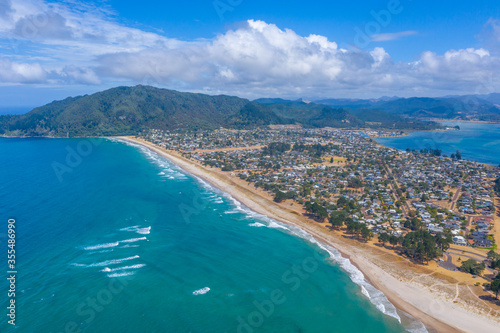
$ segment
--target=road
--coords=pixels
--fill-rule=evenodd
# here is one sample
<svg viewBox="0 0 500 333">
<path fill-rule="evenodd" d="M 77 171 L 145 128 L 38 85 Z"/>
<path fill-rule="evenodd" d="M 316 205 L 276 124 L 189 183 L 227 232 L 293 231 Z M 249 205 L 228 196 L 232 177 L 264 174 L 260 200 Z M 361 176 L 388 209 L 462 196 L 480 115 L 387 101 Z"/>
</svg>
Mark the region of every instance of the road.
<svg viewBox="0 0 500 333">
<path fill-rule="evenodd" d="M 453 209 L 454 209 L 460 194 L 461 190 L 460 187 L 455 193 L 452 199 L 452 202 L 450 210 L 453 211 Z"/>
<path fill-rule="evenodd" d="M 465 255 L 464 253 L 467 253 L 475 256 L 475 259 L 473 256 L 472 258 L 476 260 L 482 261 L 487 259 L 487 256 L 485 255 L 479 254 L 471 251 L 455 249 L 449 249 L 447 252 L 458 255 L 461 255 L 470 257 L 469 255 Z"/>
<path fill-rule="evenodd" d="M 452 259 L 452 257 L 447 253 L 445 253 L 445 255 L 447 258 L 447 260 L 439 263 L 440 266 L 446 269 L 451 271 L 455 271 L 459 269 L 458 268 L 457 266 L 453 264 Z"/>
<path fill-rule="evenodd" d="M 399 188 L 399 185 L 396 179 L 392 173 L 392 171 L 384 162 L 384 169 L 386 170 L 388 178 L 392 178 L 393 179 L 389 184 L 396 198 L 403 203 L 403 206 L 401 206 L 404 216 L 408 219 L 410 210 L 410 206 L 408 204 L 406 200 L 406 198 L 401 198 L 397 193 L 396 188 Z"/>
<path fill-rule="evenodd" d="M 473 252 L 468 251 L 462 251 L 468 253 L 470 254 L 459 253 L 462 252 L 461 250 L 449 250 L 445 253 L 448 258 L 447 262 L 450 261 L 451 263 L 451 258 L 450 254 L 457 256 L 461 258 L 465 257 L 466 258 L 475 260 L 479 262 L 484 262 L 484 260 L 488 258 L 487 257 Z M 486 271 L 487 271 L 491 274 L 495 275 L 496 271 L 490 268 L 486 262 L 485 261 L 486 267 Z M 442 264 L 441 266 L 444 267 Z M 445 267 L 447 270 L 448 268 Z"/>
</svg>

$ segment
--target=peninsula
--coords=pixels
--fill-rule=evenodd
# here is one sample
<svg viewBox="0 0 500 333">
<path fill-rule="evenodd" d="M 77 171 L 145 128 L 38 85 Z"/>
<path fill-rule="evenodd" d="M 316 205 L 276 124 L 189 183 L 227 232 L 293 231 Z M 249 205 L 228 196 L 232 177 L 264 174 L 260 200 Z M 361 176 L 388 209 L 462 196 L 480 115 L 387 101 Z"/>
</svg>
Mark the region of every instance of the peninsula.
<svg viewBox="0 0 500 333">
<path fill-rule="evenodd" d="M 373 285 L 384 293 L 397 308 L 412 315 L 438 331 L 472 331 L 493 332 L 500 321 L 500 308 L 493 289 L 498 278 L 495 251 L 467 246 L 472 241 L 487 243 L 481 245 L 496 248 L 495 241 L 499 237 L 500 221 L 495 214 L 498 199 L 494 193 L 494 179 L 500 175 L 498 168 L 461 160 L 459 156 L 443 157 L 437 151 L 401 152 L 380 146 L 354 131 L 329 129 L 274 128 L 249 131 L 227 130 L 206 131 L 202 133 L 150 131 L 145 132 L 139 137 L 120 137 L 125 140 L 140 144 L 164 156 L 188 172 L 203 179 L 232 196 L 250 209 L 279 221 L 297 226 L 311 234 L 319 241 L 334 247 L 353 262 Z M 473 275 L 465 271 L 464 264 L 468 259 L 479 265 L 480 270 Z M 422 250 L 422 244 L 429 249 Z"/>
</svg>

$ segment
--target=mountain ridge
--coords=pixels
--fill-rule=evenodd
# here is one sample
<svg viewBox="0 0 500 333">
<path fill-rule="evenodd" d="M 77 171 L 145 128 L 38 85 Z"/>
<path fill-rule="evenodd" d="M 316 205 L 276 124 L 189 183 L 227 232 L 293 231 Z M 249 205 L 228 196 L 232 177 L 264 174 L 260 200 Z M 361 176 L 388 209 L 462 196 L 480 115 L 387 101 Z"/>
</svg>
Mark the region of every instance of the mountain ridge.
<svg viewBox="0 0 500 333">
<path fill-rule="evenodd" d="M 226 128 L 244 129 L 262 126 L 281 124 L 297 124 L 307 127 L 316 128 L 320 127 L 359 128 L 367 127 L 376 128 L 435 129 L 440 127 L 436 123 L 409 120 L 397 115 L 390 117 L 382 112 L 377 113 L 385 120 L 375 122 L 366 114 L 355 115 L 346 108 L 337 108 L 322 104 L 302 100 L 290 101 L 282 99 L 264 99 L 253 101 L 235 96 L 221 95 L 212 96 L 206 94 L 183 92 L 140 85 L 131 87 L 122 86 L 87 95 L 70 97 L 38 107 L 23 115 L 0 116 L 0 134 L 7 135 L 46 136 L 62 137 L 67 136 L 91 136 L 132 135 L 149 128 L 168 130 L 190 130 Z"/>
<path fill-rule="evenodd" d="M 334 107 L 339 107 L 357 109 L 378 110 L 407 117 L 422 118 L 436 118 L 446 120 L 474 120 L 483 121 L 500 122 L 500 93 L 493 93 L 486 95 L 469 95 L 437 97 L 413 97 L 407 98 L 389 97 L 385 97 L 378 99 L 327 99 L 317 100 L 316 103 L 328 105 Z"/>
</svg>

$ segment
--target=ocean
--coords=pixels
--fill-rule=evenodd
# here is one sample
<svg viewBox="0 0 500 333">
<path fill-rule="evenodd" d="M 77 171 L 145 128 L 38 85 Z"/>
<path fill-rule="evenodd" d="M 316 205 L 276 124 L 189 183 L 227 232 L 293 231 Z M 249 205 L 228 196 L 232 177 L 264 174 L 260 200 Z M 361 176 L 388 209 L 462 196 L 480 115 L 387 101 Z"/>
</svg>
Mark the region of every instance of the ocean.
<svg viewBox="0 0 500 333">
<path fill-rule="evenodd" d="M 427 148 L 442 149 L 443 153 L 449 156 L 459 150 L 463 159 L 489 164 L 496 166 L 500 165 L 500 124 L 471 123 L 463 122 L 452 122 L 444 121 L 440 124 L 451 127 L 459 126 L 461 130 L 437 131 L 419 131 L 413 132 L 404 137 L 384 138 L 377 138 L 376 141 L 382 145 L 402 150 L 409 148 L 418 150 Z"/>
<path fill-rule="evenodd" d="M 0 268 L 5 277 L 7 270 L 7 221 L 14 218 L 16 229 L 16 283 L 15 288 L 16 326 L 8 325 L 8 284 L 3 277 L 0 301 L 3 311 L 0 332 L 233 332 L 237 333 L 270 332 L 382 332 L 426 331 L 421 324 L 406 317 L 387 301 L 384 295 L 367 283 L 360 272 L 334 249 L 323 246 L 299 229 L 284 225 L 250 211 L 227 195 L 183 171 L 165 159 L 144 148 L 110 139 L 74 139 L 0 138 L 0 215 L 3 219 L 0 234 L 3 253 Z"/>
</svg>

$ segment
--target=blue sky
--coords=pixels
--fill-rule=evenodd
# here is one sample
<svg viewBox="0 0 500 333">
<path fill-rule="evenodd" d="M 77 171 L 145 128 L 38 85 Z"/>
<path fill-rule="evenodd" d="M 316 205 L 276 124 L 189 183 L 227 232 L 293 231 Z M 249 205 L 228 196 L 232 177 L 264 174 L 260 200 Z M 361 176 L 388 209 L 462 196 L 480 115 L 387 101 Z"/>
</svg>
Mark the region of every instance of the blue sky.
<svg viewBox="0 0 500 333">
<path fill-rule="evenodd" d="M 2 106 L 35 106 L 68 96 L 91 93 L 119 85 L 149 84 L 160 87 L 213 94 L 228 94 L 251 98 L 278 96 L 288 98 L 374 98 L 382 96 L 441 96 L 451 94 L 488 93 L 500 91 L 500 6 L 497 1 L 412 1 L 408 0 L 334 1 L 309 2 L 299 1 L 275 2 L 255 0 L 161 1 L 89 1 L 0 0 L 0 112 Z"/>
</svg>

